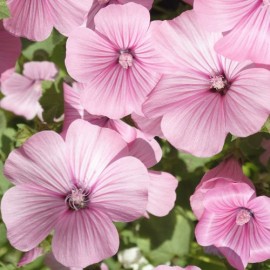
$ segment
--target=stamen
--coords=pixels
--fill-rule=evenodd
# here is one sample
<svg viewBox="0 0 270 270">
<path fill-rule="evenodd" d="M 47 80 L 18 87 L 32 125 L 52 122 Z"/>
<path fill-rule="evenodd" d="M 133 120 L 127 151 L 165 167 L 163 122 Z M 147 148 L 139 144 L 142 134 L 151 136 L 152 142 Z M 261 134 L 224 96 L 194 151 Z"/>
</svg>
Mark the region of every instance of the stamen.
<svg viewBox="0 0 270 270">
<path fill-rule="evenodd" d="M 125 69 L 127 69 L 132 66 L 133 62 L 133 55 L 128 51 L 130 50 L 122 50 L 124 51 L 120 51 L 119 62 L 120 65 Z"/>
<path fill-rule="evenodd" d="M 215 75 L 210 77 L 210 90 L 220 93 L 221 95 L 225 95 L 228 90 L 229 86 L 229 84 L 225 76 L 221 75 Z"/>
<path fill-rule="evenodd" d="M 89 192 L 84 190 L 81 188 L 73 187 L 70 193 L 66 196 L 65 201 L 68 204 L 69 208 L 76 211 L 84 208 L 87 207 L 89 200 Z"/>
<path fill-rule="evenodd" d="M 248 223 L 253 215 L 251 211 L 250 210 L 245 208 L 241 208 L 237 214 L 236 219 L 236 224 L 240 226 L 244 225 L 244 224 Z"/>
</svg>

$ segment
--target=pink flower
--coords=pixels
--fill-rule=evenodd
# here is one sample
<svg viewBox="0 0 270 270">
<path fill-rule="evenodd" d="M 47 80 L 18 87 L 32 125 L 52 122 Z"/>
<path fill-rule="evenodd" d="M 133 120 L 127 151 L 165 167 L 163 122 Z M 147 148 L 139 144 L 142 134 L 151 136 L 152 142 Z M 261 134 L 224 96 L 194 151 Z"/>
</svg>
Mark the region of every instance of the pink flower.
<svg viewBox="0 0 270 270">
<path fill-rule="evenodd" d="M 184 268 L 177 266 L 173 266 L 161 265 L 153 269 L 156 270 L 202 270 L 199 267 L 195 266 L 188 266 Z"/>
<path fill-rule="evenodd" d="M 54 256 L 53 253 L 49 253 L 47 254 L 46 254 L 44 262 L 46 266 L 48 266 L 50 270 L 83 270 L 83 268 L 79 267 L 71 267 L 69 268 L 64 266 L 57 261 Z"/>
<path fill-rule="evenodd" d="M 21 44 L 20 39 L 13 36 L 8 33 L 3 27 L 2 21 L 0 21 L 0 76 L 6 70 L 14 67 L 17 60 L 21 52 Z"/>
<path fill-rule="evenodd" d="M 88 29 L 80 28 L 73 32 L 68 39 L 67 46 L 66 66 L 68 71 L 73 78 L 82 83 L 87 83 L 87 89 L 81 99 L 84 107 L 89 113 L 96 115 L 103 115 L 114 119 L 118 119 L 127 115 L 135 111 L 141 111 L 141 105 L 149 93 L 157 83 L 161 76 L 158 72 L 162 70 L 168 70 L 170 65 L 166 63 L 161 58 L 156 52 L 153 47 L 150 32 L 150 18 L 149 11 L 143 6 L 133 3 L 129 3 L 124 5 L 110 5 L 100 11 L 95 18 L 95 31 Z"/>
<path fill-rule="evenodd" d="M 61 34 L 66 36 L 83 23 L 84 19 L 92 4 L 92 0 L 49 0 L 45 1 L 27 0 L 22 1 L 20 0 L 6 0 L 11 13 L 11 18 L 5 19 L 4 24 L 5 28 L 14 35 L 25 37 L 31 40 L 40 41 L 44 40 L 48 38 L 54 26 Z"/>
<path fill-rule="evenodd" d="M 79 119 L 83 119 L 93 124 L 103 127 L 109 128 L 119 133 L 121 136 L 127 143 L 130 155 L 137 158 L 148 168 L 149 168 L 157 164 L 160 160 L 162 156 L 162 150 L 154 138 L 148 138 L 139 130 L 130 126 L 121 120 L 115 120 L 105 117 L 92 115 L 86 112 L 82 106 L 80 97 L 85 89 L 85 85 L 76 83 L 74 83 L 73 88 L 66 84 L 63 85 L 64 90 L 65 116 L 62 136 L 65 136 L 67 130 L 72 121 Z M 148 170 L 150 181 L 148 193 L 148 200 L 147 211 L 152 214 L 158 216 L 164 216 L 168 214 L 170 210 L 174 207 L 174 203 L 176 199 L 176 195 L 175 191 L 177 187 L 178 181 L 171 174 L 164 172 L 159 172 Z"/>
<path fill-rule="evenodd" d="M 54 64 L 50 62 L 45 61 L 43 62 L 29 62 L 24 64 L 23 75 L 14 72 L 14 70 L 7 70 L 7 75 L 3 74 L 2 77 L 1 84 L 2 92 L 5 96 L 0 102 L 0 107 L 7 110 L 11 111 L 18 115 L 24 116 L 26 119 L 31 120 L 37 115 L 42 119 L 42 112 L 43 110 L 39 102 L 39 100 L 42 95 L 42 86 L 41 84 L 43 80 L 54 80 L 55 75 L 57 74 L 57 70 Z"/>
<path fill-rule="evenodd" d="M 30 250 L 31 251 L 26 252 L 20 260 L 17 266 L 20 267 L 21 267 L 32 262 L 43 254 L 43 249 L 39 247 L 36 247 Z"/>
<path fill-rule="evenodd" d="M 70 126 L 67 132 L 65 140 L 58 134 L 52 131 L 43 131 L 34 135 L 24 143 L 22 147 L 12 152 L 5 163 L 4 174 L 15 186 L 8 190 L 4 195 L 1 203 L 3 220 L 7 228 L 7 235 L 10 242 L 14 247 L 25 252 L 34 248 L 54 230 L 52 245 L 52 250 L 55 257 L 63 266 L 82 268 L 100 261 L 115 254 L 119 246 L 119 239 L 117 231 L 112 222 L 129 222 L 141 217 L 146 211 L 149 180 L 147 169 L 139 160 L 129 155 L 126 144 L 119 134 L 112 130 L 93 125 L 83 120 L 76 120 Z"/>
<path fill-rule="evenodd" d="M 197 220 L 201 218 L 205 209 L 203 202 L 208 190 L 210 190 L 216 187 L 221 187 L 228 183 L 235 183 L 240 182 L 245 183 L 255 190 L 255 188 L 251 180 L 244 175 L 239 161 L 232 157 L 227 159 L 222 162 L 216 167 L 207 172 L 202 179 L 196 189 L 194 193 L 190 198 L 190 201 L 193 212 L 197 218 Z"/>
<path fill-rule="evenodd" d="M 260 262 L 270 258 L 270 204 L 270 198 L 264 196 L 256 197 L 254 189 L 245 183 L 235 183 L 229 182 L 226 184 L 213 188 L 206 192 L 203 203 L 205 210 L 196 227 L 195 233 L 198 243 L 203 246 L 208 246 L 212 245 L 216 246 L 221 253 L 225 256 L 230 264 L 239 270 L 244 270 L 248 263 Z"/>
<path fill-rule="evenodd" d="M 261 145 L 263 149 L 264 148 L 265 149 L 264 153 L 260 155 L 260 160 L 263 165 L 267 166 L 268 162 L 270 158 L 270 139 L 266 139 L 264 138 Z"/>
<path fill-rule="evenodd" d="M 165 21 L 157 26 L 153 35 L 156 46 L 168 61 L 174 64 L 177 70 L 175 74 L 163 76 L 156 87 L 150 94 L 143 106 L 143 111 L 147 117 L 153 118 L 162 116 L 161 127 L 165 138 L 173 145 L 179 149 L 200 157 L 211 156 L 221 151 L 227 134 L 230 133 L 239 137 L 245 137 L 259 131 L 268 117 L 270 110 L 270 93 L 268 85 L 270 84 L 270 72 L 266 69 L 253 67 L 249 62 L 234 62 L 219 55 L 213 49 L 215 42 L 220 38 L 221 34 L 206 32 L 198 21 L 193 11 L 188 11 L 172 21 Z"/>
<path fill-rule="evenodd" d="M 195 0 L 194 5 L 194 9 L 207 29 L 219 32 L 224 32 L 224 37 L 221 37 L 216 41 L 215 48 L 217 52 L 227 57 L 237 61 L 251 60 L 258 63 L 270 64 L 270 37 L 269 33 L 270 23 L 270 4 L 269 0 L 256 0 L 252 1 L 240 0 Z"/>
<path fill-rule="evenodd" d="M 133 2 L 142 5 L 148 9 L 151 9 L 153 2 L 153 0 L 93 0 L 93 4 L 87 16 L 87 27 L 94 29 L 95 25 L 94 22 L 94 18 L 97 13 L 103 8 L 111 4 L 125 4 L 129 2 Z"/>
</svg>

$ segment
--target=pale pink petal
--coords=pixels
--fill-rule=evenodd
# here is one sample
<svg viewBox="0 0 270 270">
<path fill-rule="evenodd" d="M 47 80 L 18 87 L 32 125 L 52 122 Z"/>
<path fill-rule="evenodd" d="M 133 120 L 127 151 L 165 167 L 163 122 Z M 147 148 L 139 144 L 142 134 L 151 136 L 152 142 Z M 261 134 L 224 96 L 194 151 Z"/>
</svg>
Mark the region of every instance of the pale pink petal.
<svg viewBox="0 0 270 270">
<path fill-rule="evenodd" d="M 238 22 L 244 19 L 258 6 L 259 0 L 253 1 L 255 0 L 245 0 L 247 1 L 239 0 L 196 0 L 194 3 L 194 9 L 196 13 L 200 19 L 201 23 L 208 29 L 213 31 L 224 32 L 230 30 L 238 24 Z"/>
<path fill-rule="evenodd" d="M 122 49 L 132 48 L 142 44 L 145 39 L 146 34 L 148 30 L 150 22 L 150 15 L 148 10 L 144 7 L 131 2 L 125 5 L 110 5 L 107 7 L 102 9 L 94 18 L 95 26 L 96 31 L 100 33 L 109 39 L 117 48 Z M 109 20 L 103 18 L 111 18 Z"/>
<path fill-rule="evenodd" d="M 129 222 L 143 216 L 146 210 L 148 195 L 149 177 L 148 172 L 144 165 L 137 159 L 133 157 L 125 157 L 120 159 L 119 159 L 108 166 L 100 175 L 94 186 L 91 188 L 91 207 L 98 209 L 109 216 L 114 221 Z"/>
<path fill-rule="evenodd" d="M 102 270 L 109 270 L 109 266 L 108 268 L 107 264 L 103 263 L 101 263 L 100 268 Z"/>
<path fill-rule="evenodd" d="M 58 194 L 42 189 L 33 183 L 30 185 L 19 185 L 8 190 L 4 195 L 1 204 L 1 211 L 3 219 L 8 231 L 7 235 L 10 242 L 14 247 L 22 251 L 29 251 L 34 248 L 47 237 L 56 224 L 58 220 L 67 210 L 64 199 Z"/>
<path fill-rule="evenodd" d="M 14 67 L 17 60 L 20 54 L 21 50 L 21 43 L 19 38 L 17 38 L 10 34 L 6 31 L 4 29 L 2 26 L 2 22 L 0 20 L 0 70 L 0 74 L 9 69 Z"/>
<path fill-rule="evenodd" d="M 215 46 L 217 52 L 228 58 L 238 61 L 251 60 L 257 63 L 269 64 L 270 58 L 270 39 L 269 35 L 270 27 L 270 20 L 269 7 L 265 7 L 261 6 L 256 10 L 249 15 L 244 18 L 227 34 L 221 39 L 217 43 Z M 248 5 L 252 7 L 251 1 L 240 1 L 245 4 L 248 2 Z M 244 12 L 240 8 L 237 12 Z M 253 0 L 254 4 L 259 1 L 254 1 Z"/>
<path fill-rule="evenodd" d="M 49 267 L 50 269 L 51 270 L 72 270 L 74 269 L 66 267 L 58 262 L 55 258 L 53 254 L 54 253 L 49 253 L 45 255 L 45 257 L 44 261 L 45 265 Z M 83 268 L 77 268 L 77 269 L 75 268 L 74 270 L 76 269 L 77 270 L 83 270 Z"/>
<path fill-rule="evenodd" d="M 50 13 L 51 19 L 55 28 L 63 35 L 67 36 L 74 30 L 79 26 L 83 24 L 85 16 L 91 7 L 93 0 L 79 0 L 81 1 L 73 0 L 48 0 L 47 3 L 48 9 Z"/>
<path fill-rule="evenodd" d="M 98 262 L 104 259 L 112 256 L 117 252 L 119 245 L 119 239 L 117 230 L 110 219 L 100 211 L 92 209 L 93 210 L 75 211 L 64 216 L 55 228 L 55 233 L 53 238 L 52 247 L 53 253 L 57 261 L 68 267 L 81 267 L 83 268 L 87 266 Z"/>
<path fill-rule="evenodd" d="M 124 140 L 128 143 L 132 143 L 137 137 L 137 131 L 134 127 L 130 126 L 123 121 L 121 120 L 115 120 L 109 119 L 105 125 L 104 126 L 112 129 L 118 132 Z"/>
<path fill-rule="evenodd" d="M 178 183 L 177 179 L 169 173 L 163 172 L 149 171 L 150 181 L 147 210 L 150 213 L 156 216 L 164 216 L 168 214 L 174 206 L 176 198 L 176 193 L 175 191 L 177 187 Z"/>
<path fill-rule="evenodd" d="M 8 0 L 7 4 L 11 13 L 11 18 L 4 19 L 4 25 L 7 30 L 16 36 L 20 36 L 25 37 L 32 40 L 40 41 L 48 38 L 53 28 L 53 24 L 51 20 L 50 14 L 47 9 L 47 1 L 43 1 L 29 0 L 25 1 L 17 0 Z"/>
<path fill-rule="evenodd" d="M 147 168 L 149 168 L 155 165 L 161 160 L 162 156 L 162 150 L 160 146 L 157 141 L 153 138 L 151 139 L 147 139 L 144 135 L 143 133 L 138 130 L 137 131 L 137 138 L 130 143 L 128 145 L 129 150 L 130 154 L 131 155 L 137 158 L 142 161 Z"/>
<path fill-rule="evenodd" d="M 177 111 L 175 111 L 165 114 L 162 120 L 161 127 L 164 135 L 172 145 L 179 149 L 197 156 L 204 157 L 211 156 L 221 151 L 226 137 L 224 118 L 224 113 L 222 109 L 222 100 L 219 95 L 202 93 L 204 94 L 198 94 L 194 97 L 189 99 L 185 102 L 179 103 Z"/>
<path fill-rule="evenodd" d="M 241 207 L 248 207 L 249 200 L 250 200 L 256 196 L 255 190 L 245 183 L 234 183 L 228 182 L 227 184 L 219 185 L 221 186 L 209 190 L 206 194 L 203 203 L 206 209 L 207 210 L 212 212 L 218 214 L 229 212 L 234 209 Z"/>
<path fill-rule="evenodd" d="M 249 202 L 248 207 L 250 209 L 252 209 L 252 211 L 256 219 L 256 223 L 259 224 L 269 230 L 269 238 L 270 236 L 270 198 L 265 196 L 260 196 L 253 199 L 253 200 Z"/>
<path fill-rule="evenodd" d="M 0 102 L 0 107 L 6 110 L 12 111 L 14 113 L 18 115 L 24 116 L 28 120 L 32 119 L 42 110 L 41 106 L 38 102 L 42 94 L 42 89 L 41 84 L 19 74 L 15 73 L 7 79 L 1 84 L 2 89 L 2 93 L 6 95 Z"/>
<path fill-rule="evenodd" d="M 93 3 L 89 12 L 88 12 L 86 24 L 87 28 L 94 29 L 95 27 L 94 18 L 98 12 L 99 12 L 101 8 L 105 7 L 107 5 L 101 4 L 100 4 L 98 0 L 93 0 Z"/>
<path fill-rule="evenodd" d="M 60 135 L 52 131 L 42 131 L 30 137 L 19 149 L 12 151 L 5 162 L 4 171 L 5 176 L 14 184 L 18 185 L 23 184 L 34 184 L 51 191 L 54 192 L 66 194 L 71 188 L 71 176 L 67 160 L 66 159 L 66 151 L 64 142 Z"/>
<path fill-rule="evenodd" d="M 127 145 L 118 133 L 110 129 L 98 127 L 80 119 L 73 122 L 68 129 L 66 136 L 66 142 L 68 150 L 68 155 L 70 162 L 70 166 L 73 173 L 73 180 L 74 184 L 79 184 L 87 188 L 95 185 L 95 184 L 103 170 L 112 162 L 117 159 L 127 155 L 128 153 Z"/>
<path fill-rule="evenodd" d="M 29 79 L 38 80 L 53 80 L 57 73 L 58 72 L 56 66 L 55 67 L 54 63 L 45 61 L 39 62 L 32 61 L 32 62 L 25 63 L 24 66 L 23 75 L 29 78 Z"/>
<path fill-rule="evenodd" d="M 17 266 L 19 267 L 23 266 L 32 262 L 37 258 L 43 254 L 43 249 L 39 247 L 36 247 L 31 250 L 25 253 L 18 263 Z"/>
<path fill-rule="evenodd" d="M 251 263 L 255 263 L 264 261 L 269 259 L 270 257 L 270 245 L 269 247 L 270 235 L 269 224 L 268 222 L 267 227 L 263 226 L 266 224 L 261 223 L 260 217 L 256 218 L 256 212 L 255 214 L 255 218 L 252 222 L 249 227 L 249 232 L 248 232 L 250 240 L 250 253 L 249 262 Z M 264 205 L 268 207 L 263 209 L 265 213 L 269 212 L 269 202 L 268 205 Z M 258 203 L 262 202 L 262 200 L 259 201 L 261 202 L 257 201 Z M 261 198 L 259 197 L 254 200 Z"/>
<path fill-rule="evenodd" d="M 195 266 L 188 266 L 184 268 L 177 266 L 173 266 L 161 265 L 153 269 L 156 270 L 202 270 L 199 267 Z"/>
<path fill-rule="evenodd" d="M 236 136 L 245 137 L 250 135 L 259 131 L 270 114 L 270 110 L 269 106 L 270 102 L 270 94 L 268 86 L 270 79 L 270 71 L 265 69 L 257 68 L 252 68 L 241 71 L 235 78 L 226 95 L 224 105 L 226 127 L 226 131 L 231 133 Z"/>
<path fill-rule="evenodd" d="M 143 116 L 141 116 L 135 113 L 132 114 L 132 119 L 133 119 L 138 129 L 139 128 L 147 137 L 151 138 L 156 136 L 163 137 L 163 134 L 161 130 L 161 121 L 162 117 L 152 118 L 147 118 Z"/>
</svg>

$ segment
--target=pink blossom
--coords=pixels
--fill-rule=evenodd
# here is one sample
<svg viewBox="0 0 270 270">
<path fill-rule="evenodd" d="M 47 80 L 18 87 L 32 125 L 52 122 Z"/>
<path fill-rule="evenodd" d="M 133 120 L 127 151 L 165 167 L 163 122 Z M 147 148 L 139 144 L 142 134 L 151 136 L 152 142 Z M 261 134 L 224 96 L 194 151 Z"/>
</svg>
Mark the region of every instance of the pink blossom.
<svg viewBox="0 0 270 270">
<path fill-rule="evenodd" d="M 215 42 L 220 38 L 221 34 L 207 32 L 198 21 L 193 11 L 188 11 L 171 21 L 165 21 L 156 27 L 153 36 L 157 48 L 167 60 L 175 65 L 177 72 L 171 75 L 164 75 L 149 96 L 143 106 L 143 111 L 147 117 L 153 118 L 162 116 L 161 128 L 165 138 L 178 149 L 202 157 L 211 156 L 221 151 L 227 134 L 230 133 L 239 137 L 245 137 L 259 131 L 268 117 L 270 110 L 270 93 L 269 89 L 270 79 L 270 71 L 263 68 L 254 67 L 248 62 L 234 62 L 219 55 L 213 49 Z"/>
<path fill-rule="evenodd" d="M 161 265 L 153 269 L 156 270 L 202 270 L 199 267 L 195 266 L 188 266 L 184 268 L 183 268 L 179 266 L 173 266 Z"/>
<path fill-rule="evenodd" d="M 54 253 L 50 253 L 46 254 L 44 262 L 46 263 L 44 264 L 50 268 L 50 270 L 83 270 L 83 268 L 79 267 L 66 267 L 58 262 L 55 258 L 53 254 Z"/>
<path fill-rule="evenodd" d="M 270 158 L 270 139 L 266 139 L 264 138 L 261 145 L 263 149 L 264 148 L 265 149 L 264 153 L 260 155 L 260 160 L 263 165 L 267 166 L 268 162 Z"/>
<path fill-rule="evenodd" d="M 202 179 L 196 189 L 194 193 L 190 198 L 190 201 L 193 212 L 199 220 L 202 216 L 205 208 L 203 202 L 208 190 L 210 190 L 216 187 L 221 187 L 227 183 L 242 182 L 247 184 L 255 190 L 254 186 L 250 179 L 246 177 L 243 173 L 241 165 L 235 158 L 232 157 L 227 159 L 222 162 L 216 167 L 207 172 Z"/>
<path fill-rule="evenodd" d="M 20 1 L 22 0 L 6 0 L 11 13 L 11 18 L 4 19 L 4 26 L 8 31 L 16 36 L 20 36 L 25 37 L 31 40 L 40 41 L 44 40 L 48 38 L 54 26 L 61 34 L 66 36 L 83 23 L 84 19 L 92 4 L 92 0 L 48 0 L 44 1 L 28 0 Z"/>
<path fill-rule="evenodd" d="M 43 80 L 54 80 L 55 75 L 57 74 L 57 70 L 54 64 L 50 62 L 45 61 L 41 62 L 29 62 L 24 64 L 23 71 L 22 75 L 17 73 L 12 70 L 6 71 L 7 75 L 4 73 L 1 79 L 1 91 L 5 96 L 0 102 L 0 107 L 6 110 L 12 111 L 14 113 L 18 115 L 24 116 L 26 119 L 31 120 L 37 115 L 41 118 L 43 117 L 41 115 L 43 110 L 39 102 L 39 100 L 42 95 L 42 86 L 41 84 Z"/>
<path fill-rule="evenodd" d="M 97 13 L 103 8 L 111 4 L 125 4 L 129 2 L 133 2 L 142 5 L 148 9 L 151 9 L 153 2 L 153 0 L 93 0 L 93 4 L 87 16 L 87 27 L 94 29 L 95 25 L 94 22 L 94 18 Z"/>
<path fill-rule="evenodd" d="M 103 127 L 109 128 L 118 132 L 127 143 L 130 155 L 137 158 L 148 168 L 149 168 L 157 164 L 160 160 L 162 156 L 162 151 L 155 139 L 146 137 L 140 130 L 130 126 L 121 120 L 115 120 L 102 116 L 98 116 L 92 115 L 85 111 L 80 98 L 83 91 L 85 91 L 85 85 L 76 83 L 75 82 L 72 87 L 66 84 L 63 85 L 64 90 L 65 116 L 62 136 L 65 136 L 67 130 L 72 121 L 79 119 L 83 119 L 93 124 Z M 167 215 L 174 205 L 176 199 L 176 195 L 175 191 L 177 187 L 178 181 L 171 174 L 164 172 L 159 172 L 148 170 L 150 181 L 148 193 L 148 200 L 147 211 L 152 214 L 158 216 L 163 216 Z"/>
<path fill-rule="evenodd" d="M 157 83 L 161 76 L 158 72 L 169 70 L 171 65 L 165 62 L 157 53 L 153 47 L 150 28 L 150 18 L 149 11 L 143 6 L 133 3 L 129 3 L 124 5 L 110 5 L 102 9 L 95 17 L 95 31 L 88 29 L 80 28 L 73 32 L 68 39 L 67 44 L 66 66 L 68 71 L 73 78 L 82 83 L 87 83 L 87 89 L 81 99 L 84 107 L 89 113 L 96 115 L 103 115 L 114 119 L 118 119 L 127 115 L 133 112 L 137 112 L 141 110 L 141 105 L 149 93 Z"/>
<path fill-rule="evenodd" d="M 3 27 L 2 21 L 0 21 L 0 76 L 5 71 L 11 68 L 15 67 L 15 64 L 21 52 L 21 44 L 20 39 L 9 34 Z"/>
<path fill-rule="evenodd" d="M 43 249 L 39 247 L 36 247 L 34 248 L 29 251 L 25 253 L 19 262 L 17 266 L 20 267 L 21 267 L 32 262 L 37 258 L 43 254 Z"/>
<path fill-rule="evenodd" d="M 244 270 L 248 263 L 260 262 L 270 258 L 270 248 L 269 244 L 270 240 L 270 198 L 264 196 L 256 197 L 254 189 L 245 183 L 237 183 L 229 182 L 222 186 L 218 186 L 207 191 L 203 202 L 205 210 L 196 227 L 195 233 L 198 243 L 203 246 L 208 246 L 212 245 L 216 246 L 221 253 L 225 256 L 230 264 L 239 270 Z"/>
<path fill-rule="evenodd" d="M 215 48 L 217 52 L 228 58 L 238 61 L 251 60 L 258 63 L 269 64 L 270 60 L 270 37 L 269 33 L 270 23 L 270 4 L 269 0 L 255 0 L 251 1 L 241 0 L 195 0 L 194 5 L 194 9 L 200 18 L 201 23 L 205 25 L 206 28 L 210 30 L 224 33 L 224 37 L 221 37 L 216 41 Z"/>
<path fill-rule="evenodd" d="M 34 248 L 54 230 L 52 245 L 52 251 L 57 261 L 67 267 L 73 267 L 82 268 L 100 261 L 115 254 L 119 246 L 119 237 L 116 229 L 112 222 L 129 222 L 141 217 L 146 211 L 149 180 L 147 169 L 139 160 L 129 155 L 127 145 L 118 133 L 107 128 L 101 128 L 80 119 L 73 122 L 68 129 L 65 140 L 58 134 L 52 131 L 43 131 L 34 135 L 24 143 L 22 147 L 11 152 L 4 166 L 4 175 L 15 185 L 4 194 L 1 205 L 3 219 L 8 231 L 7 235 L 10 242 L 14 247 L 25 252 Z"/>
</svg>

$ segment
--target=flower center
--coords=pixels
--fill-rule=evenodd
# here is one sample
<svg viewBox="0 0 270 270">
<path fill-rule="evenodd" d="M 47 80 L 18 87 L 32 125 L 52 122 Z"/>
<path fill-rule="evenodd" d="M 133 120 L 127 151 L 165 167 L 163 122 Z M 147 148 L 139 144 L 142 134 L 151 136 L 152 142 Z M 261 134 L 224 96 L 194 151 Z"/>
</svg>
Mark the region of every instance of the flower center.
<svg viewBox="0 0 270 270">
<path fill-rule="evenodd" d="M 236 224 L 241 226 L 249 222 L 251 218 L 253 215 L 253 214 L 250 210 L 245 208 L 240 208 L 238 212 L 236 218 Z"/>
<path fill-rule="evenodd" d="M 110 0 L 98 0 L 98 3 L 101 5 L 107 4 Z"/>
<path fill-rule="evenodd" d="M 129 50 L 121 50 L 120 52 L 119 59 L 118 61 L 121 66 L 125 69 L 127 69 L 132 66 L 133 62 L 133 56 L 130 52 Z"/>
<path fill-rule="evenodd" d="M 229 88 L 229 84 L 227 80 L 224 75 L 215 75 L 210 77 L 210 89 L 211 91 L 220 93 L 221 95 L 225 95 Z"/>
<path fill-rule="evenodd" d="M 66 196 L 65 201 L 68 205 L 71 210 L 76 210 L 76 211 L 87 207 L 88 206 L 89 198 L 89 192 L 84 190 L 81 188 L 74 187 L 68 195 Z"/>
</svg>

